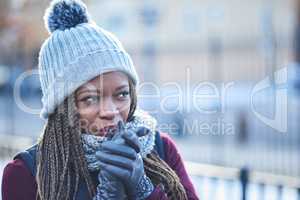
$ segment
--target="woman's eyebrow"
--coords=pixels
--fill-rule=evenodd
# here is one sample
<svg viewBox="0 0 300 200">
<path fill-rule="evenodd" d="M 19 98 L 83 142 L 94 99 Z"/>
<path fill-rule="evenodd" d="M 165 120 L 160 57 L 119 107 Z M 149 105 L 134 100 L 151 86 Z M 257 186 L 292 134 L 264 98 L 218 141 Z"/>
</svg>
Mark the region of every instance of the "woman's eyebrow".
<svg viewBox="0 0 300 200">
<path fill-rule="evenodd" d="M 129 87 L 129 85 L 127 83 L 126 85 L 122 85 L 116 88 L 115 90 L 120 90 L 124 88 Z"/>
<path fill-rule="evenodd" d="M 83 93 L 92 92 L 100 93 L 100 91 L 96 89 L 90 89 L 86 88 L 88 89 L 83 89 L 77 92 L 77 95 L 79 95 Z"/>
</svg>

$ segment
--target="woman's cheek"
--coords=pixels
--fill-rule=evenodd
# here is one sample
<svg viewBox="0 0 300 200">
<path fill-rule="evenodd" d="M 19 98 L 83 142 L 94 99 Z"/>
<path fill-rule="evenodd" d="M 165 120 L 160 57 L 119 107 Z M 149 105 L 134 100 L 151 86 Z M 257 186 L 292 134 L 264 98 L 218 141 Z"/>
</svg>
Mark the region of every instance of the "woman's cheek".
<svg viewBox="0 0 300 200">
<path fill-rule="evenodd" d="M 127 104 L 122 105 L 120 109 L 119 107 L 119 112 L 121 116 L 124 121 L 128 121 L 127 120 L 129 114 L 130 108 L 130 101 L 128 102 L 125 103 Z"/>
<path fill-rule="evenodd" d="M 91 108 L 80 109 L 78 112 L 79 112 L 81 118 L 90 120 L 91 119 L 97 114 L 96 111 L 96 109 L 91 107 Z"/>
<path fill-rule="evenodd" d="M 94 113 L 90 112 L 85 112 L 83 113 L 79 113 L 80 115 L 80 126 L 81 130 L 84 130 L 85 132 L 89 132 L 92 124 L 93 124 L 93 122 L 96 117 L 96 115 Z"/>
<path fill-rule="evenodd" d="M 126 122 L 128 117 L 129 112 L 123 112 L 122 114 L 121 112 L 121 117 L 124 122 Z"/>
</svg>

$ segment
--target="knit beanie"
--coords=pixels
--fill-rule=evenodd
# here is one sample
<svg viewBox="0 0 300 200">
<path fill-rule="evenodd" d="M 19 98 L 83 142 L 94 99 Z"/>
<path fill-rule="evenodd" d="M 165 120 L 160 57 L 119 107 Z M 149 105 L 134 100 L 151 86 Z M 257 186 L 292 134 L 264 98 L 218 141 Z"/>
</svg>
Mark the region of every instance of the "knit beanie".
<svg viewBox="0 0 300 200">
<path fill-rule="evenodd" d="M 65 98 L 71 94 L 83 84 L 103 73 L 114 71 L 119 71 L 123 72 L 131 78 L 136 87 L 138 84 L 138 76 L 132 61 L 129 55 L 125 50 L 120 41 L 111 33 L 96 25 L 90 18 L 85 4 L 79 0 L 57 0 L 52 1 L 44 16 L 45 25 L 50 35 L 43 43 L 39 55 L 39 74 L 42 92 L 42 109 L 39 116 L 43 119 L 47 119 L 50 114 L 53 113 L 56 107 L 63 102 Z"/>
</svg>

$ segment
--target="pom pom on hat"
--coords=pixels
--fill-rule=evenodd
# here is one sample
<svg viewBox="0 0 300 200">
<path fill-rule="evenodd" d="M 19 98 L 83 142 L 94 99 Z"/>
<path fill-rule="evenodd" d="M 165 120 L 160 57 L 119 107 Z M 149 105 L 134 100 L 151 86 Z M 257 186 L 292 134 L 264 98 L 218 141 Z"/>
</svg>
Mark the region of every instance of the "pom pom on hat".
<svg viewBox="0 0 300 200">
<path fill-rule="evenodd" d="M 74 27 L 79 24 L 84 23 L 88 23 L 89 21 L 89 14 L 88 14 L 86 5 L 81 1 L 79 0 L 55 0 L 53 1 L 52 1 L 50 6 L 47 10 L 44 17 L 46 27 L 50 33 L 54 32 L 56 30 L 63 30 L 61 31 Z"/>
</svg>

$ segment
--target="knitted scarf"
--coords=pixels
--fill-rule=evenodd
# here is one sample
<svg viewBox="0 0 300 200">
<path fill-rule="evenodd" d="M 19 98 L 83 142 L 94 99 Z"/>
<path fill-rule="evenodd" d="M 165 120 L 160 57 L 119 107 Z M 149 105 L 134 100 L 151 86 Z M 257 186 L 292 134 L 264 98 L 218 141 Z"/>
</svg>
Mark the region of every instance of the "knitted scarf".
<svg viewBox="0 0 300 200">
<path fill-rule="evenodd" d="M 133 118 L 131 121 L 126 123 L 125 125 L 125 129 L 129 129 L 136 130 L 140 127 L 145 127 L 149 129 L 150 130 L 149 134 L 145 135 L 146 136 L 139 137 L 139 140 L 141 148 L 140 155 L 144 158 L 153 150 L 155 143 L 155 132 L 157 123 L 156 119 L 151 116 L 147 113 L 140 109 L 135 111 Z M 107 137 L 103 136 L 96 136 L 91 134 L 87 134 L 83 133 L 81 136 L 81 140 L 83 145 L 84 152 L 85 151 L 88 164 L 88 167 L 90 171 L 96 171 L 100 169 L 99 165 L 95 164 L 95 152 L 99 149 L 100 145 L 102 142 L 107 140 Z"/>
</svg>

